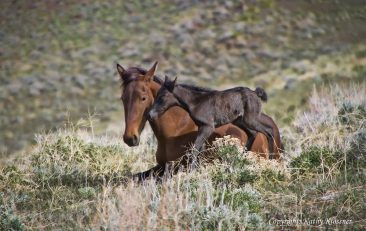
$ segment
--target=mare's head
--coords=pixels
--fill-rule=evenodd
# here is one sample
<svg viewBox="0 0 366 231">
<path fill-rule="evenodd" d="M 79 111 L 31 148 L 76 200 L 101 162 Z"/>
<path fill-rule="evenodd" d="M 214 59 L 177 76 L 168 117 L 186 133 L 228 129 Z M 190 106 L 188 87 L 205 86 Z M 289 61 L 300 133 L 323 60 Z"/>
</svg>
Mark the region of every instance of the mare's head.
<svg viewBox="0 0 366 231">
<path fill-rule="evenodd" d="M 125 70 L 121 65 L 117 64 L 117 70 L 121 78 L 123 91 L 122 89 L 121 99 L 123 103 L 125 116 L 125 131 L 123 137 L 125 143 L 130 146 L 137 146 L 139 143 L 141 133 L 146 123 L 147 119 L 147 114 L 150 108 L 154 101 L 154 97 L 152 89 L 150 88 L 152 80 L 154 82 L 154 75 L 156 68 L 157 62 L 147 71 L 141 68 L 135 67 L 131 67 Z"/>
<path fill-rule="evenodd" d="M 180 105 L 179 101 L 175 96 L 173 92 L 176 85 L 176 82 L 177 78 L 176 78 L 172 81 L 166 76 L 165 75 L 165 80 L 162 86 L 159 90 L 155 101 L 149 112 L 149 118 L 153 120 L 160 116 L 171 107 Z"/>
</svg>

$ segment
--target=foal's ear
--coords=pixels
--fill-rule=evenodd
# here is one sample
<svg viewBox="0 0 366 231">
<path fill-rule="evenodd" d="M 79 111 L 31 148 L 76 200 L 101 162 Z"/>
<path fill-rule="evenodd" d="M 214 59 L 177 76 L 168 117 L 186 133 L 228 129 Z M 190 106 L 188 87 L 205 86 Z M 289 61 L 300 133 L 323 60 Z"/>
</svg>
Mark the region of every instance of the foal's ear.
<svg viewBox="0 0 366 231">
<path fill-rule="evenodd" d="M 173 81 L 172 80 L 172 85 L 175 86 L 176 85 L 177 77 L 177 75 Z"/>
<path fill-rule="evenodd" d="M 153 65 L 148 71 L 145 75 L 144 77 L 145 81 L 151 81 L 153 78 L 158 62 L 155 62 Z"/>
<path fill-rule="evenodd" d="M 121 65 L 117 63 L 117 70 L 122 80 L 124 80 L 124 75 L 126 71 Z"/>
<path fill-rule="evenodd" d="M 176 78 L 172 81 L 170 80 L 168 76 L 165 76 L 164 86 L 168 89 L 168 91 L 172 92 L 173 91 L 176 84 L 177 77 L 174 77 Z"/>
</svg>

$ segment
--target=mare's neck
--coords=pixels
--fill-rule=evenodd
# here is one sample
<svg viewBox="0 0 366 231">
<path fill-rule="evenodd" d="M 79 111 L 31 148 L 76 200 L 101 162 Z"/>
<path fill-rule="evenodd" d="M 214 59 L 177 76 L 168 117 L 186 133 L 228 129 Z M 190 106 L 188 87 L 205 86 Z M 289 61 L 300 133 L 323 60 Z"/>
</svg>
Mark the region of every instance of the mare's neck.
<svg viewBox="0 0 366 231">
<path fill-rule="evenodd" d="M 151 81 L 149 85 L 149 87 L 152 93 L 154 99 L 156 99 L 157 95 L 158 92 L 161 87 L 162 86 L 158 83 L 154 81 Z"/>
<path fill-rule="evenodd" d="M 163 123 L 161 122 L 161 118 L 156 119 L 158 120 L 149 120 L 149 123 L 155 135 L 158 139 L 158 142 L 163 136 L 164 138 L 162 128 Z M 155 101 L 158 92 L 161 87 L 161 85 L 154 81 L 152 81 L 149 83 L 149 87 L 154 100 Z"/>
</svg>

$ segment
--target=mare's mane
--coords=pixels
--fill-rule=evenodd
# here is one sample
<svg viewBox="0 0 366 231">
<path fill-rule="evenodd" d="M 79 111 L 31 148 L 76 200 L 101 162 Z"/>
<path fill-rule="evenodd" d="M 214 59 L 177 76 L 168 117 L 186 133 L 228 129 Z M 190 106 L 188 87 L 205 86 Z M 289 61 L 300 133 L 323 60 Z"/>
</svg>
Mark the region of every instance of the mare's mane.
<svg viewBox="0 0 366 231">
<path fill-rule="evenodd" d="M 145 75 L 147 72 L 147 70 L 139 67 L 129 67 L 123 74 L 122 78 L 122 82 L 121 86 L 123 90 L 130 82 L 137 80 L 136 74 L 139 75 Z M 153 80 L 157 83 L 161 85 L 162 85 L 164 81 L 158 77 L 154 75 Z"/>
<path fill-rule="evenodd" d="M 147 70 L 143 68 L 133 66 L 135 67 L 129 67 L 124 73 L 122 77 L 123 80 L 121 86 L 123 89 L 131 82 L 137 80 L 136 74 L 141 75 L 145 75 L 147 72 Z M 201 87 L 189 84 L 179 84 L 177 85 L 190 90 L 197 92 L 206 93 L 216 91 L 209 88 Z M 164 81 L 158 77 L 159 76 L 154 75 L 153 80 L 160 85 L 164 85 Z"/>
</svg>

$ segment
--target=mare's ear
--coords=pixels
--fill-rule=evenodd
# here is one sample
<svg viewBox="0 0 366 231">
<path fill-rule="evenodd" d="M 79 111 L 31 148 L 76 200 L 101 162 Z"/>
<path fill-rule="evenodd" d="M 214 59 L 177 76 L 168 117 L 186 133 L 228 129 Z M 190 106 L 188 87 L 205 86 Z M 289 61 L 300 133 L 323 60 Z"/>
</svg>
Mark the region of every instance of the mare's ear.
<svg viewBox="0 0 366 231">
<path fill-rule="evenodd" d="M 158 62 L 155 62 L 153 65 L 148 71 L 145 75 L 144 78 L 145 81 L 151 81 L 153 78 Z"/>
<path fill-rule="evenodd" d="M 124 74 L 126 71 L 121 65 L 117 63 L 117 70 L 122 80 L 125 80 L 123 78 Z"/>
</svg>

